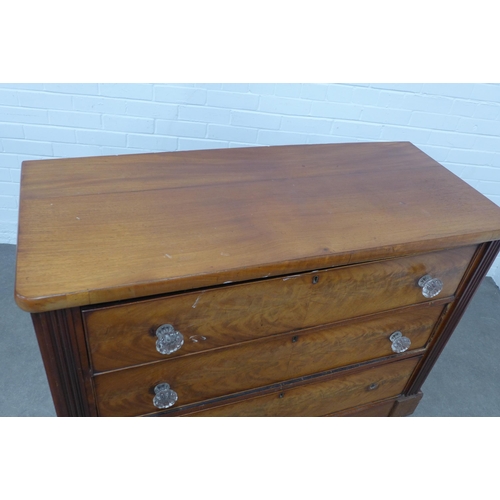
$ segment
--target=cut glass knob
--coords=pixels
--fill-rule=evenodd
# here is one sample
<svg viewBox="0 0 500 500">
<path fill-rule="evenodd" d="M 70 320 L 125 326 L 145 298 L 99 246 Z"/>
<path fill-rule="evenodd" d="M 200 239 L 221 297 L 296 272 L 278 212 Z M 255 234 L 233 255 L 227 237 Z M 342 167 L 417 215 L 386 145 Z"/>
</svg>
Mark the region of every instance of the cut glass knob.
<svg viewBox="0 0 500 500">
<path fill-rule="evenodd" d="M 159 327 L 156 331 L 157 340 L 156 343 L 156 348 L 159 353 L 164 354 L 171 354 L 175 352 L 181 348 L 184 342 L 183 335 L 178 331 L 170 324 L 164 324 Z"/>
<path fill-rule="evenodd" d="M 432 298 L 439 294 L 443 288 L 443 282 L 437 278 L 433 278 L 429 275 L 425 275 L 418 281 L 418 285 L 422 288 L 422 293 L 424 297 L 428 298 Z"/>
<path fill-rule="evenodd" d="M 178 399 L 178 396 L 176 392 L 170 388 L 169 384 L 163 383 L 158 385 L 154 388 L 155 396 L 153 399 L 153 403 L 156 408 L 163 409 L 168 408 L 174 405 Z"/>
<path fill-rule="evenodd" d="M 407 337 L 403 336 L 402 332 L 396 331 L 388 338 L 392 342 L 391 346 L 394 353 L 400 353 L 405 352 L 409 348 L 411 344 L 411 340 Z"/>
</svg>

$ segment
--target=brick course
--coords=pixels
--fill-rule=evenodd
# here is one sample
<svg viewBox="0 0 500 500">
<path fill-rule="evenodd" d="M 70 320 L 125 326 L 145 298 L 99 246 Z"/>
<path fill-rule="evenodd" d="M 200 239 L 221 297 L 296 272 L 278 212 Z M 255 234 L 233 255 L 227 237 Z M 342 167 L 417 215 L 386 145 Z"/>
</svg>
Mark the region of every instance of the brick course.
<svg viewBox="0 0 500 500">
<path fill-rule="evenodd" d="M 201 149 L 308 143 L 374 141 L 410 141 L 477 189 L 495 203 L 500 204 L 500 84 L 316 84 L 231 83 L 185 84 L 91 84 L 0 84 L 0 243 L 15 243 L 20 171 L 21 162 L 26 159 Z M 497 260 L 490 273 L 500 284 L 500 267 Z"/>
</svg>

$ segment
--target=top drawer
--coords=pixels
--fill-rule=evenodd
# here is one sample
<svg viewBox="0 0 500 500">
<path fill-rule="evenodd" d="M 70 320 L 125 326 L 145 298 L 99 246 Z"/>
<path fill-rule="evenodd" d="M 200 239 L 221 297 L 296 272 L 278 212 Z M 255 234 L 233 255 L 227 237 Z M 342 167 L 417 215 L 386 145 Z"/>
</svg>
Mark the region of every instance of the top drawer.
<svg viewBox="0 0 500 500">
<path fill-rule="evenodd" d="M 423 294 L 418 282 L 425 274 L 440 279 L 444 285 L 439 298 L 453 295 L 477 247 L 469 246 L 443 251 L 284 277 L 175 295 L 120 305 L 89 309 L 83 312 L 92 364 L 95 371 L 105 371 L 174 357 L 249 340 L 388 310 L 429 300 Z M 156 348 L 156 330 L 163 324 L 171 325 L 182 334 L 183 345 L 172 354 L 161 354 Z"/>
</svg>

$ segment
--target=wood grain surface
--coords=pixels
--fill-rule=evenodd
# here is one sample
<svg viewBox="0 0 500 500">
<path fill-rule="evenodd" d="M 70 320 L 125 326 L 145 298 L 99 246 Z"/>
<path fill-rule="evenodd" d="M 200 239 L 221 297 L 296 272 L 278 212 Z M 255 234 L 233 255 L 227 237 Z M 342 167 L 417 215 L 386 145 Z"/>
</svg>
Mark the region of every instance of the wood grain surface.
<svg viewBox="0 0 500 500">
<path fill-rule="evenodd" d="M 409 143 L 359 143 L 252 148 L 23 162 L 22 170 L 15 301 L 30 313 L 132 298 L 317 269 L 430 250 L 500 239 L 500 208 Z"/>
<path fill-rule="evenodd" d="M 427 274 L 440 278 L 445 284 L 439 297 L 452 296 L 475 250 L 475 245 L 444 251 L 334 269 L 219 288 L 85 311 L 84 316 L 93 366 L 96 371 L 105 371 L 157 360 L 173 358 L 187 354 L 289 331 L 296 330 L 428 301 L 417 284 L 419 278 Z M 162 355 L 156 351 L 155 329 L 162 324 L 171 324 L 184 335 L 185 342 L 180 350 L 170 355 Z"/>
<path fill-rule="evenodd" d="M 391 417 L 402 417 L 410 415 L 414 412 L 419 403 L 423 396 L 423 394 L 420 390 L 418 393 L 412 395 L 406 396 L 402 396 L 396 400 L 390 414 Z"/>
<path fill-rule="evenodd" d="M 57 415 L 61 417 L 76 416 L 96 416 L 97 413 L 90 374 L 89 360 L 87 355 L 81 315 L 79 309 L 68 309 L 70 310 L 52 311 L 43 313 L 31 314 L 52 397 Z"/>
<path fill-rule="evenodd" d="M 388 337 L 398 329 L 412 341 L 411 349 L 421 348 L 425 345 L 444 306 L 439 304 L 432 307 L 425 305 L 388 313 L 371 319 L 306 330 L 241 344 L 230 348 L 213 350 L 202 354 L 192 355 L 131 369 L 117 371 L 96 376 L 94 380 L 100 415 L 107 416 L 127 414 L 136 415 L 153 411 L 151 388 L 166 381 L 177 393 L 179 398 L 176 407 L 309 375 L 394 354 Z"/>
<path fill-rule="evenodd" d="M 351 407 L 365 405 L 372 402 L 392 397 L 400 394 L 418 361 L 418 357 L 408 359 L 352 373 L 341 374 L 334 379 L 305 385 L 232 404 L 190 414 L 184 416 L 203 417 L 304 417 L 325 416 Z M 374 389 L 369 388 L 375 385 Z"/>
<path fill-rule="evenodd" d="M 333 413 L 325 416 L 328 417 L 388 417 L 390 414 L 398 396 L 366 405 L 359 406 L 342 411 Z"/>
<path fill-rule="evenodd" d="M 492 264 L 500 251 L 500 241 L 489 242 L 481 245 L 464 277 L 457 292 L 458 296 L 456 300 L 448 307 L 439 330 L 438 334 L 434 336 L 431 349 L 424 358 L 410 385 L 406 390 L 406 394 L 415 394 L 419 392 L 426 378 L 449 340 L 471 300 Z"/>
</svg>

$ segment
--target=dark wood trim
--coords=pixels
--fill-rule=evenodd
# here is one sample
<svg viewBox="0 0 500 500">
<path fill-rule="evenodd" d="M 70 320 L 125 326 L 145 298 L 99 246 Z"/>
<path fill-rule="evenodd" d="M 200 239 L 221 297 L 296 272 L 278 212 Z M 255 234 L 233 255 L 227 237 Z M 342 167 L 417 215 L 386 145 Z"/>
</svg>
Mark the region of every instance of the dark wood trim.
<svg viewBox="0 0 500 500">
<path fill-rule="evenodd" d="M 389 415 L 391 417 L 402 417 L 410 415 L 414 412 L 423 396 L 423 394 L 420 390 L 418 393 L 408 396 L 402 396 L 396 399 Z"/>
<path fill-rule="evenodd" d="M 89 411 L 89 416 L 98 416 L 97 406 L 92 376 L 92 370 L 90 362 L 90 355 L 86 341 L 86 337 L 84 333 L 84 327 L 83 320 L 80 308 L 74 308 L 69 310 L 72 318 L 72 327 L 70 330 L 74 355 L 81 362 L 76 365 L 81 382 L 83 381 L 85 393 L 87 400 L 87 407 Z"/>
<path fill-rule="evenodd" d="M 62 416 L 97 416 L 95 401 L 91 386 L 88 359 L 85 348 L 81 344 L 83 326 L 80 311 L 76 309 L 71 309 L 32 314 L 32 319 L 44 364 L 57 415 Z"/>
<path fill-rule="evenodd" d="M 483 244 L 479 249 L 459 288 L 455 302 L 451 304 L 442 323 L 444 326 L 443 330 L 435 335 L 430 347 L 428 354 L 424 357 L 416 372 L 415 378 L 411 379 L 405 391 L 405 395 L 415 395 L 420 391 L 423 384 L 447 343 L 463 315 L 470 301 L 474 295 L 500 250 L 500 240 Z"/>
</svg>

